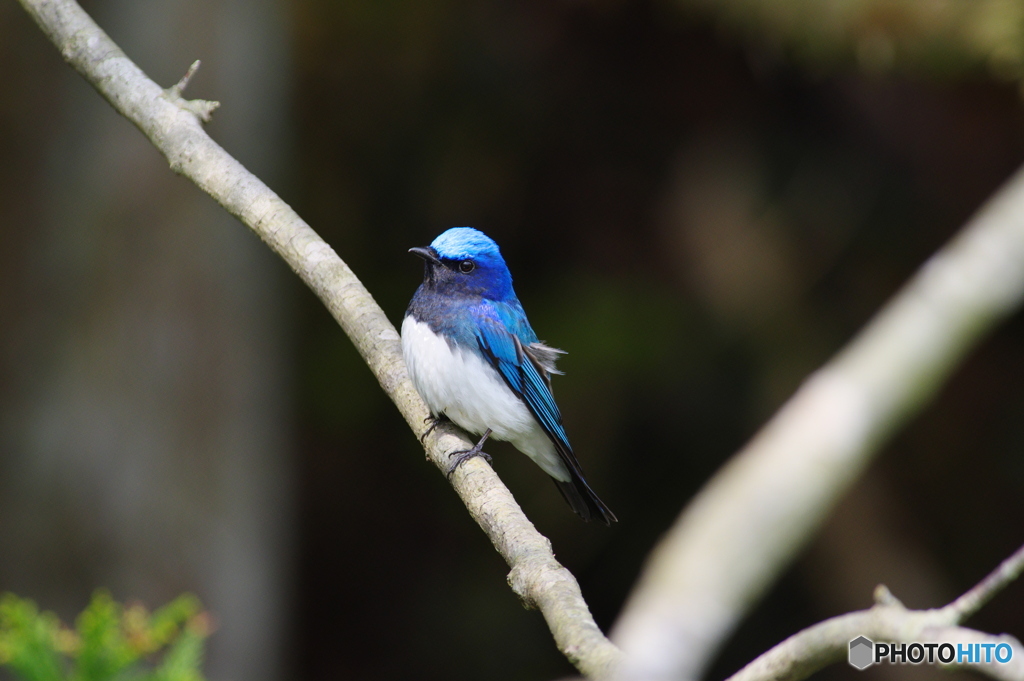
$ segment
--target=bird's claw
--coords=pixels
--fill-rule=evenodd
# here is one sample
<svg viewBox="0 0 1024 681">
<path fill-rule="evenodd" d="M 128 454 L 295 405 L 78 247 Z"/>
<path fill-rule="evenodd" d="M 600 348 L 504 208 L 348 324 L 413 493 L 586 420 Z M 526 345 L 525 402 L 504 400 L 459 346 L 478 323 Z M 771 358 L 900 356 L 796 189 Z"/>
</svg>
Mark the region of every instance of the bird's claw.
<svg viewBox="0 0 1024 681">
<path fill-rule="evenodd" d="M 449 458 L 454 457 L 454 460 L 450 466 L 446 476 L 450 480 L 455 471 L 466 461 L 477 456 L 483 458 L 489 463 L 493 461 L 490 455 L 482 451 L 482 448 L 492 431 L 488 429 L 477 444 L 469 450 L 462 450 L 451 452 Z"/>
<path fill-rule="evenodd" d="M 446 477 L 450 480 L 455 471 L 466 461 L 475 457 L 480 457 L 491 463 L 493 458 L 490 455 L 474 447 L 473 449 L 453 452 L 449 455 L 455 457 L 454 461 L 449 468 Z"/>
<path fill-rule="evenodd" d="M 421 435 L 420 440 L 421 444 L 425 444 L 426 437 L 442 422 L 449 419 L 443 414 L 437 416 L 431 415 L 424 419 L 424 423 L 430 423 L 429 428 Z"/>
</svg>

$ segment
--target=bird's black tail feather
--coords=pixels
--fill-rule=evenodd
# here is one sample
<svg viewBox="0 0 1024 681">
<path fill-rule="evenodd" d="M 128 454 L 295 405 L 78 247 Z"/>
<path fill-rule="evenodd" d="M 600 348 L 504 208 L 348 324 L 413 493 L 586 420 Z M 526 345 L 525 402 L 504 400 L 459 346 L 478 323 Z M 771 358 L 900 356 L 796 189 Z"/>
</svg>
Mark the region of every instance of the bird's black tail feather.
<svg viewBox="0 0 1024 681">
<path fill-rule="evenodd" d="M 577 514 L 586 521 L 593 519 L 599 520 L 610 526 L 612 522 L 617 522 L 616 516 L 597 496 L 582 477 L 570 470 L 571 480 L 567 482 L 553 480 L 562 495 Z"/>
</svg>

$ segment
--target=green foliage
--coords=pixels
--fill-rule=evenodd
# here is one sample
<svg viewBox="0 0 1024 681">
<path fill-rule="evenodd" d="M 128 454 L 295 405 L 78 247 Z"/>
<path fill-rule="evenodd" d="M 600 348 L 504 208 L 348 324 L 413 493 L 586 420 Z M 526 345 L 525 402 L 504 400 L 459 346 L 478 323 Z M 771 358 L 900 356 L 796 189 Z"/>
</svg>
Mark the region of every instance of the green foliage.
<svg viewBox="0 0 1024 681">
<path fill-rule="evenodd" d="M 23 681 L 204 681 L 200 668 L 205 638 L 209 635 L 209 619 L 194 596 L 184 595 L 151 614 L 137 603 L 125 607 L 115 602 L 106 591 L 97 591 L 88 607 L 78 616 L 74 630 L 63 625 L 53 613 L 39 611 L 34 603 L 10 594 L 0 596 L 0 666 L 7 666 Z"/>
</svg>

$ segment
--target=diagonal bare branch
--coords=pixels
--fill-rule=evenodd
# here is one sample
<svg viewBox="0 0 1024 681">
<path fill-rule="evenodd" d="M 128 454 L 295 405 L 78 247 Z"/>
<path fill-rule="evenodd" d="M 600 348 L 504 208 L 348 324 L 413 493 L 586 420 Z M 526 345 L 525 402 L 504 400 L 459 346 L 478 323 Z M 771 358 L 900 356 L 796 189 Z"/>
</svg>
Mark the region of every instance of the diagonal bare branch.
<svg viewBox="0 0 1024 681">
<path fill-rule="evenodd" d="M 264 240 L 319 297 L 349 337 L 417 437 L 423 433 L 428 412 L 408 378 L 400 347 L 399 335 L 364 286 L 334 251 L 279 197 L 210 138 L 200 125 L 212 112 L 217 103 L 182 99 L 181 94 L 193 70 L 176 85 L 164 90 L 146 76 L 76 3 L 71 0 L 18 0 L 64 57 L 117 111 L 136 125 L 167 159 L 172 170 L 190 179 Z M 541 610 L 560 650 L 588 677 L 607 677 L 622 655 L 597 628 L 573 575 L 555 560 L 548 540 L 537 532 L 493 470 L 478 457 L 461 466 L 450 481 L 472 515 L 510 566 L 509 583 L 525 604 Z M 443 425 L 426 438 L 427 457 L 442 471 L 447 471 L 449 452 L 473 446 L 457 429 Z"/>
<path fill-rule="evenodd" d="M 951 242 L 929 259 L 903 288 L 836 357 L 810 377 L 761 431 L 712 479 L 685 510 L 651 556 L 611 635 L 628 656 L 623 678 L 651 680 L 698 677 L 726 637 L 804 543 L 890 435 L 935 394 L 960 361 L 982 336 L 1019 306 L 1024 293 L 1024 170 L 1018 170 Z"/>
</svg>

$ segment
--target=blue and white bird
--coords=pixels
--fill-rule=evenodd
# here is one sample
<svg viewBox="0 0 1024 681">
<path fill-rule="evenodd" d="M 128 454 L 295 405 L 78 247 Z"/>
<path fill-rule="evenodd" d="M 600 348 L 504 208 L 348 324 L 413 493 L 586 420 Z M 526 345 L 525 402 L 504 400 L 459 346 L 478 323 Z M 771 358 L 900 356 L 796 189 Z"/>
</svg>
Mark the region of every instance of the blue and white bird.
<svg viewBox="0 0 1024 681">
<path fill-rule="evenodd" d="M 468 457 L 479 455 L 488 436 L 511 443 L 549 474 L 574 511 L 585 520 L 597 519 L 609 524 L 618 519 L 590 488 L 570 445 L 551 390 L 550 375 L 556 373 L 555 360 L 562 352 L 539 342 L 512 287 L 512 278 L 496 243 L 477 229 L 463 227 L 446 230 L 428 246 L 409 249 L 425 261 L 425 279 L 413 296 L 402 324 L 402 350 L 412 381 L 436 420 L 445 416 L 466 431 L 483 437 L 476 446 L 457 459 L 452 470 Z"/>
</svg>

